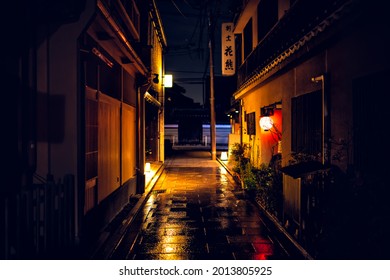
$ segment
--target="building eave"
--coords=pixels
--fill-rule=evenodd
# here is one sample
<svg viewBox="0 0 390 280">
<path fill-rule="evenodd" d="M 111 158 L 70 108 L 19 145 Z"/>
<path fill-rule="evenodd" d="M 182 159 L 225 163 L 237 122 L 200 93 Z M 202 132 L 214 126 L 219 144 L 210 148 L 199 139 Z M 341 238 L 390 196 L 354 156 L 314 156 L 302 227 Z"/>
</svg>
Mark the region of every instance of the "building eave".
<svg viewBox="0 0 390 280">
<path fill-rule="evenodd" d="M 248 1 L 242 11 L 238 18 L 237 22 L 235 23 L 234 32 L 235 33 L 242 33 L 246 25 L 249 20 L 253 15 L 254 11 L 256 11 L 258 5 L 260 1 L 261 0 L 251 0 L 253 1 Z"/>
<path fill-rule="evenodd" d="M 299 40 L 294 43 L 281 53 L 273 60 L 264 67 L 260 67 L 254 71 L 250 77 L 241 85 L 239 87 L 233 94 L 235 100 L 241 99 L 254 88 L 263 80 L 267 77 L 283 68 L 288 61 L 296 54 L 300 51 L 312 41 L 319 36 L 332 25 L 339 20 L 343 15 L 355 1 L 352 0 L 347 2 L 314 27 L 308 32 Z"/>
<path fill-rule="evenodd" d="M 148 72 L 147 68 L 132 46 L 131 43 L 121 29 L 113 19 L 109 11 L 101 0 L 97 0 L 97 6 L 108 25 L 115 34 L 118 41 L 118 45 L 123 48 L 129 57 L 130 61 L 132 61 L 134 66 L 142 75 L 146 75 Z"/>
<path fill-rule="evenodd" d="M 155 26 L 157 34 L 163 48 L 164 50 L 167 46 L 167 41 L 164 30 L 163 25 L 159 11 L 154 0 L 150 0 L 150 10 L 151 18 Z"/>
</svg>

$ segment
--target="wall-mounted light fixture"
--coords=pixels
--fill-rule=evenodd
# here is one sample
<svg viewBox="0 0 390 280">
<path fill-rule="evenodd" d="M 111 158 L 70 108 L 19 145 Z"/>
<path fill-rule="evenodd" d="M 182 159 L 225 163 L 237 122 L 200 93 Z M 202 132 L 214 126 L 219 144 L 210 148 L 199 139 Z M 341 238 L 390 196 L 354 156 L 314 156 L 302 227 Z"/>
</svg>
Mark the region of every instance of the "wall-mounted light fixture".
<svg viewBox="0 0 390 280">
<path fill-rule="evenodd" d="M 226 112 L 226 113 L 229 118 L 233 118 L 237 117 L 239 113 L 239 109 L 237 104 L 235 105 L 234 105 L 227 111 Z"/>
<path fill-rule="evenodd" d="M 273 128 L 275 129 L 278 134 L 280 134 L 279 133 L 274 124 L 272 117 L 274 114 L 275 110 L 280 110 L 281 108 L 281 100 L 280 102 L 276 102 L 267 106 L 262 107 L 260 110 L 260 119 L 259 124 L 261 128 L 265 131 L 269 131 Z"/>
<path fill-rule="evenodd" d="M 267 131 L 271 129 L 274 125 L 274 122 L 272 118 L 270 117 L 274 115 L 274 110 L 279 109 L 281 109 L 281 106 L 282 102 L 277 102 L 261 108 L 260 109 L 260 119 L 259 123 L 262 130 Z"/>
<path fill-rule="evenodd" d="M 171 88 L 173 85 L 173 76 L 170 74 L 165 74 L 163 77 L 163 86 L 166 88 Z"/>
<path fill-rule="evenodd" d="M 269 116 L 265 116 L 261 117 L 259 122 L 260 126 L 264 131 L 268 131 L 272 128 L 274 124 L 272 118 Z"/>
</svg>

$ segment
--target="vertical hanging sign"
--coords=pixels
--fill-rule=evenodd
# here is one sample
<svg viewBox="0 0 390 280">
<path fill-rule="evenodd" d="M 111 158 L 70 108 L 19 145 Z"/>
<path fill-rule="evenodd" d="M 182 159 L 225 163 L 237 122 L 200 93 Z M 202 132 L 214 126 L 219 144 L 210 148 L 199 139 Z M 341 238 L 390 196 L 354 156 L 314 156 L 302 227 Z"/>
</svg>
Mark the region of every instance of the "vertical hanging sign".
<svg viewBox="0 0 390 280">
<path fill-rule="evenodd" d="M 222 33 L 221 31 L 222 36 L 221 40 L 222 52 L 222 75 L 234 75 L 235 73 L 235 43 L 233 29 L 233 23 L 222 23 Z"/>
</svg>

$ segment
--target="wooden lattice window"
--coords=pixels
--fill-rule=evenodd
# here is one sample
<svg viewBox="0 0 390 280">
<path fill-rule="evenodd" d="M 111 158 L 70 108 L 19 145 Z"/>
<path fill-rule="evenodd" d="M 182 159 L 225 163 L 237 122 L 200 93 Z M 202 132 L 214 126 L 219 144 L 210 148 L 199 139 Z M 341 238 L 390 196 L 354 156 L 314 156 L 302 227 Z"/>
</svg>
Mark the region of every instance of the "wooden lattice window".
<svg viewBox="0 0 390 280">
<path fill-rule="evenodd" d="M 321 152 L 322 126 L 321 115 L 322 109 L 321 96 L 321 91 L 317 91 L 306 94 L 293 98 L 292 99 L 291 118 L 292 124 L 292 140 L 291 147 L 293 152 L 318 156 Z"/>
<path fill-rule="evenodd" d="M 253 113 L 248 113 L 246 117 L 247 125 L 247 134 L 250 135 L 255 135 L 256 133 L 256 121 L 255 112 L 251 112 Z"/>
</svg>

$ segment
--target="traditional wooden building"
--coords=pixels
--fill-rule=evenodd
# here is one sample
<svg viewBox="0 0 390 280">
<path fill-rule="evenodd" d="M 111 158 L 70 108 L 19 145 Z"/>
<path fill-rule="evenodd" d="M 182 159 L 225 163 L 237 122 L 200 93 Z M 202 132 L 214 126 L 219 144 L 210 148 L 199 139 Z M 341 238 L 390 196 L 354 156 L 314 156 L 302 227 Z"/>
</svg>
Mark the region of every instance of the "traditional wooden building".
<svg viewBox="0 0 390 280">
<path fill-rule="evenodd" d="M 388 158 L 388 150 L 382 133 L 389 116 L 382 101 L 389 91 L 385 81 L 390 72 L 388 49 L 390 41 L 385 9 L 380 1 L 335 0 L 309 1 L 305 0 L 249 0 L 242 3 L 242 11 L 234 23 L 237 57 L 237 76 L 238 86 L 233 98 L 240 106 L 240 131 L 236 141 L 248 144 L 250 148 L 249 157 L 253 166 L 269 165 L 277 156 L 281 157 L 283 176 L 283 210 L 277 214 L 279 222 L 300 245 L 315 258 L 383 258 L 389 255 L 380 249 L 381 244 L 388 246 L 385 236 L 388 232 L 389 210 L 385 205 L 389 194 L 385 168 L 382 160 Z"/>
<path fill-rule="evenodd" d="M 9 158 L 17 158 L 17 163 L 12 166 L 14 176 L 6 175 L 7 183 L 1 192 L 0 226 L 1 230 L 1 258 L 16 258 L 50 256 L 62 257 L 73 254 L 99 233 L 129 201 L 130 196 L 145 192 L 145 126 L 152 127 L 158 139 L 164 139 L 162 106 L 158 107 L 158 113 L 146 123 L 149 112 L 145 103 L 151 88 L 157 94 L 151 99 L 158 103 L 163 99 L 163 87 L 153 85 L 152 74 L 163 76 L 163 49 L 167 46 L 162 23 L 154 1 L 116 0 L 80 1 L 22 1 L 8 10 L 21 23 L 13 27 L 10 38 L 15 39 L 16 48 L 10 48 L 7 60 L 7 88 L 11 89 L 15 114 L 11 124 L 17 128 L 12 138 L 19 146 L 14 145 Z M 157 160 L 163 162 L 163 150 L 159 150 Z M 156 149 L 164 144 L 155 143 Z"/>
</svg>

